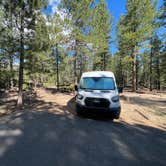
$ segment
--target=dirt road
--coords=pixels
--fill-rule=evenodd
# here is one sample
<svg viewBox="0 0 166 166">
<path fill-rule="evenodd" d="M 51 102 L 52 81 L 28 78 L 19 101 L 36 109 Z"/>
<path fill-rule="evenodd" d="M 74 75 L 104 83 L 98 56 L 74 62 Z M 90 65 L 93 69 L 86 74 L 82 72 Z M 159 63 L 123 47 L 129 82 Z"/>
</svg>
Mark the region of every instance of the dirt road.
<svg viewBox="0 0 166 166">
<path fill-rule="evenodd" d="M 55 93 L 52 91 L 39 90 L 36 100 L 29 101 L 23 112 L 17 111 L 12 114 L 4 116 L 0 118 L 0 166 L 82 166 L 109 166 L 113 165 L 120 166 L 134 166 L 149 166 L 165 166 L 166 162 L 166 131 L 165 116 L 166 112 L 165 105 L 165 96 L 161 96 L 125 93 L 121 96 L 122 110 L 121 118 L 112 122 L 112 120 L 100 118 L 78 117 L 75 113 L 73 100 L 74 94 L 65 94 Z"/>
</svg>

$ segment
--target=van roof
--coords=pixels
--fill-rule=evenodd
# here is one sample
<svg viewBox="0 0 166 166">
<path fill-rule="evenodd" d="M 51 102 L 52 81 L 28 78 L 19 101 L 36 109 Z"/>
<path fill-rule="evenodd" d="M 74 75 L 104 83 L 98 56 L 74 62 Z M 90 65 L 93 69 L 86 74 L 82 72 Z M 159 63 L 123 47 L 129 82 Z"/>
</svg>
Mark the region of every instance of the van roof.
<svg viewBox="0 0 166 166">
<path fill-rule="evenodd" d="M 92 71 L 90 72 L 86 72 L 82 74 L 82 77 L 113 77 L 114 79 L 114 74 L 112 72 L 108 71 Z"/>
</svg>

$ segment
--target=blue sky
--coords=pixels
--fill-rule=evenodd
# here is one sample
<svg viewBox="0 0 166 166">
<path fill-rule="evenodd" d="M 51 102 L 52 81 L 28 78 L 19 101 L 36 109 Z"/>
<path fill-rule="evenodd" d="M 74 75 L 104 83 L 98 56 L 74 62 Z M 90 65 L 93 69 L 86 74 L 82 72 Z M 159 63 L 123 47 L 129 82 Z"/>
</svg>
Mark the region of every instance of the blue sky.
<svg viewBox="0 0 166 166">
<path fill-rule="evenodd" d="M 125 7 L 126 3 L 127 0 L 107 0 L 108 8 L 110 12 L 113 16 L 114 20 L 113 26 L 112 37 L 114 42 L 110 45 L 110 51 L 112 54 L 116 52 L 117 50 L 115 41 L 116 37 L 115 31 L 116 27 L 117 24 L 119 19 L 120 15 L 124 14 L 126 11 Z M 162 0 L 158 0 L 159 4 L 158 2 L 158 7 L 161 7 L 163 1 Z"/>
<path fill-rule="evenodd" d="M 116 46 L 116 31 L 115 33 L 116 26 L 118 22 L 120 15 L 124 14 L 126 10 L 125 9 L 126 0 L 107 0 L 108 8 L 110 12 L 113 17 L 114 21 L 113 19 L 114 23 L 113 21 L 113 29 L 111 35 L 112 39 L 110 40 L 114 40 L 113 41 L 110 46 L 110 52 L 113 54 L 117 51 Z"/>
<path fill-rule="evenodd" d="M 127 0 L 106 0 L 108 5 L 108 8 L 114 19 L 113 26 L 113 30 L 111 34 L 112 38 L 113 42 L 114 41 L 110 46 L 110 51 L 112 54 L 116 52 L 117 50 L 115 41 L 116 37 L 115 31 L 120 15 L 124 14 L 126 10 L 125 9 L 125 5 Z M 57 4 L 61 1 L 59 0 L 48 0 L 49 2 L 48 8 L 45 10 L 43 11 L 48 14 L 49 14 L 55 11 L 56 11 L 57 7 Z M 163 0 L 158 0 L 159 2 L 159 8 L 162 4 Z"/>
</svg>

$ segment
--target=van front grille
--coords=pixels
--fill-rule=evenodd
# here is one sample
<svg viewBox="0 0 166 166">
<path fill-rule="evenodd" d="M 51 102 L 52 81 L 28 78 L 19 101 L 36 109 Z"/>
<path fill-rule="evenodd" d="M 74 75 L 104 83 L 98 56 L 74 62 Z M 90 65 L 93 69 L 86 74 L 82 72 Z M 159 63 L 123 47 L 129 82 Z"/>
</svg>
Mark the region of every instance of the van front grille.
<svg viewBox="0 0 166 166">
<path fill-rule="evenodd" d="M 85 102 L 86 106 L 91 107 L 106 108 L 107 108 L 111 105 L 110 104 L 109 100 L 102 98 L 95 98 L 87 97 L 85 100 Z"/>
</svg>

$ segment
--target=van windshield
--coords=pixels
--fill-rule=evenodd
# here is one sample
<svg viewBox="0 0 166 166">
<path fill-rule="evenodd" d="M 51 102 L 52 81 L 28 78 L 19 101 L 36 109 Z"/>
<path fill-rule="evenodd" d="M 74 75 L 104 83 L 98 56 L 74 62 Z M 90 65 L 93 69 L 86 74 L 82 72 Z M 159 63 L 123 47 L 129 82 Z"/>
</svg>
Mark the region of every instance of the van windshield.
<svg viewBox="0 0 166 166">
<path fill-rule="evenodd" d="M 115 85 L 114 80 L 112 77 L 85 77 L 81 79 L 80 84 L 80 89 L 84 89 L 97 90 L 113 90 L 115 89 Z"/>
</svg>

